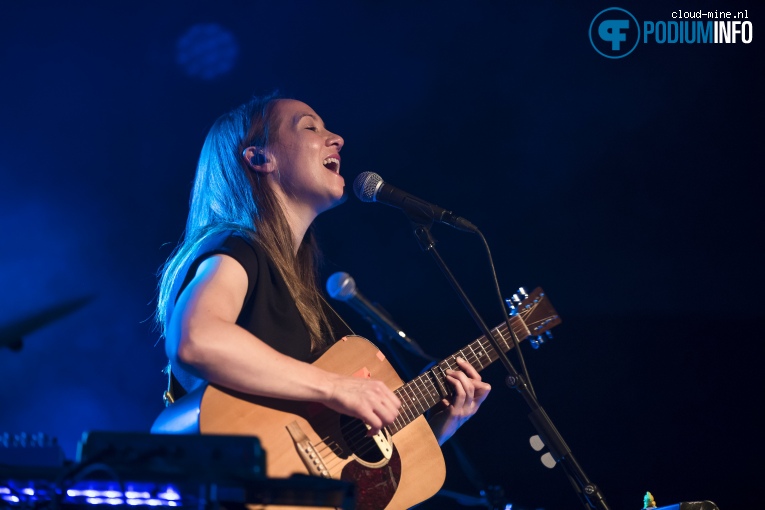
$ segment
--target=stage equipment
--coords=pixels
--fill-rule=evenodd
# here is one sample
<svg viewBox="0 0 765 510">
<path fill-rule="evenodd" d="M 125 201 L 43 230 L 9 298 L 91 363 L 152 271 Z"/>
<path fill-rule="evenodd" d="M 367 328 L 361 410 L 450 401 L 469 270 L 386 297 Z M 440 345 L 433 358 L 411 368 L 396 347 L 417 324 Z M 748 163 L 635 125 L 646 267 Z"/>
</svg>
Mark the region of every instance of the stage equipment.
<svg viewBox="0 0 765 510">
<path fill-rule="evenodd" d="M 700 502 L 683 502 L 667 506 L 658 507 L 651 510 L 719 510 L 718 506 L 714 503 L 710 501 L 702 501 Z"/>
<path fill-rule="evenodd" d="M 335 480 L 324 480 L 313 477 L 299 476 L 283 479 L 268 479 L 265 475 L 265 455 L 257 438 L 252 436 L 177 435 L 173 436 L 138 433 L 90 432 L 83 435 L 78 447 L 77 461 L 56 466 L 0 464 L 0 506 L 26 508 L 48 504 L 61 507 L 82 507 L 88 505 L 119 506 L 189 506 L 207 509 L 240 507 L 245 504 L 262 504 L 324 507 L 349 509 L 354 508 L 354 488 L 351 484 Z"/>
<path fill-rule="evenodd" d="M 63 465 L 65 460 L 64 453 L 56 439 L 41 432 L 29 434 L 25 433 L 11 434 L 7 432 L 0 434 L 0 466 L 47 466 L 58 467 Z"/>
<path fill-rule="evenodd" d="M 644 497 L 644 505 L 643 510 L 720 510 L 715 504 L 710 501 L 692 502 L 684 502 L 672 505 L 660 507 L 657 507 L 653 495 L 648 491 Z"/>
<path fill-rule="evenodd" d="M 91 295 L 67 301 L 45 309 L 39 312 L 34 313 L 26 317 L 9 323 L 0 327 L 0 348 L 5 347 L 18 352 L 23 346 L 23 337 L 36 330 L 78 309 L 93 299 Z"/>
</svg>

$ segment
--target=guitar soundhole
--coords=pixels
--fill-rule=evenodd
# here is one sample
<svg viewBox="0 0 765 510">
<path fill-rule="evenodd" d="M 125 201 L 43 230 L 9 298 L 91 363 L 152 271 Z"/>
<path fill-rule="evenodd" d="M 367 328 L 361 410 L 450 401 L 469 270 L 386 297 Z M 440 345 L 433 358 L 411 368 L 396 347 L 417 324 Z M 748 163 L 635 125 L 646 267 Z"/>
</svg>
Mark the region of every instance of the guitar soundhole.
<svg viewBox="0 0 765 510">
<path fill-rule="evenodd" d="M 382 461 L 384 457 L 380 449 L 372 438 L 366 437 L 367 429 L 364 423 L 359 420 L 345 415 L 341 415 L 340 425 L 343 436 L 352 453 L 364 461 L 373 464 Z"/>
</svg>

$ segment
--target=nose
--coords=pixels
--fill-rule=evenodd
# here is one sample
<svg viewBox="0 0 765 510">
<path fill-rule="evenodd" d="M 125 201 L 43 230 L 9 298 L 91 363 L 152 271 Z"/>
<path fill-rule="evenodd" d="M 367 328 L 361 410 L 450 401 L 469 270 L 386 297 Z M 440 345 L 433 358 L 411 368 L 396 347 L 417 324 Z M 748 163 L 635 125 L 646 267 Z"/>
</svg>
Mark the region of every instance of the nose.
<svg viewBox="0 0 765 510">
<path fill-rule="evenodd" d="M 326 144 L 328 147 L 334 145 L 339 152 L 342 148 L 344 144 L 343 138 L 339 135 L 330 132 L 326 140 Z"/>
</svg>

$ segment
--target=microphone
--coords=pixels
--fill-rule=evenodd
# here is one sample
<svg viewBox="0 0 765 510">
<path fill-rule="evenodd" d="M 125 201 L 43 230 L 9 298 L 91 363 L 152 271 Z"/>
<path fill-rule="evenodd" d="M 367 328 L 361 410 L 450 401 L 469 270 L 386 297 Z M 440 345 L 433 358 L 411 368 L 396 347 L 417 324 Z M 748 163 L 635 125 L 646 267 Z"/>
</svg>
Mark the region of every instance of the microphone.
<svg viewBox="0 0 765 510">
<path fill-rule="evenodd" d="M 415 222 L 425 222 L 436 221 L 460 230 L 473 233 L 478 232 L 478 228 L 466 219 L 462 218 L 447 210 L 418 198 L 384 182 L 378 174 L 371 172 L 363 172 L 357 176 L 353 185 L 356 196 L 363 202 L 379 202 L 402 210 Z"/>
<path fill-rule="evenodd" d="M 370 323 L 377 333 L 384 333 L 389 337 L 400 341 L 407 349 L 428 360 L 434 359 L 427 355 L 414 340 L 410 338 L 391 320 L 387 316 L 360 293 L 357 289 L 355 281 L 347 272 L 336 272 L 329 277 L 326 284 L 327 292 L 332 298 L 346 303 Z"/>
</svg>

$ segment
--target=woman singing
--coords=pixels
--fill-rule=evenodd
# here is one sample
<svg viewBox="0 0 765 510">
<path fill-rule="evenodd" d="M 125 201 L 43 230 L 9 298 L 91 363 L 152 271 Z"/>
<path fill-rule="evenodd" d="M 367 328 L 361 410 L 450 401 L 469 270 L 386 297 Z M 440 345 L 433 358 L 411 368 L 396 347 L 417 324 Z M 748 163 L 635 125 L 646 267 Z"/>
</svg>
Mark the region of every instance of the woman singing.
<svg viewBox="0 0 765 510">
<path fill-rule="evenodd" d="M 190 392 L 206 382 L 244 394 L 321 404 L 337 412 L 364 421 L 372 435 L 393 424 L 402 402 L 382 381 L 330 372 L 311 364 L 335 340 L 337 318 L 320 293 L 316 275 L 317 246 L 310 226 L 317 215 L 341 203 L 345 181 L 341 174 L 342 137 L 329 131 L 320 117 L 307 105 L 297 100 L 270 97 L 256 98 L 217 119 L 206 138 L 198 164 L 184 240 L 165 265 L 161 278 L 157 316 L 164 335 L 166 350 L 180 392 Z M 454 394 L 428 422 L 440 445 L 473 415 L 491 390 L 470 364 L 460 358 L 457 369 L 446 375 Z"/>
</svg>

